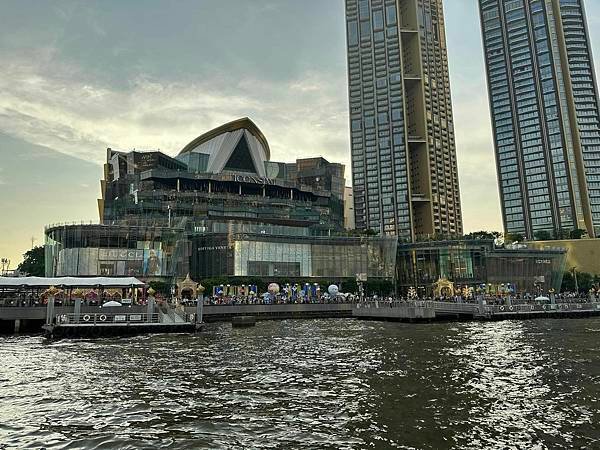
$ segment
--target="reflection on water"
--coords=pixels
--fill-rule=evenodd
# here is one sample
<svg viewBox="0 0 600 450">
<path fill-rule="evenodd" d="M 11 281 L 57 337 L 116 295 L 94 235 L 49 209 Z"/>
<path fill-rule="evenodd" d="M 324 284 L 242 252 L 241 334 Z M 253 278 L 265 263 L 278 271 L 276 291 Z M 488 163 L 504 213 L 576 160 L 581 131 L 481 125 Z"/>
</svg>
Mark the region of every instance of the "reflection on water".
<svg viewBox="0 0 600 450">
<path fill-rule="evenodd" d="M 599 321 L 594 319 L 483 323 L 475 322 L 419 325 L 341 320 L 263 322 L 250 329 L 233 329 L 227 324 L 214 324 L 202 335 L 151 336 L 93 341 L 63 341 L 47 344 L 39 337 L 0 337 L 0 448 L 254 448 L 566 448 L 575 447 L 600 448 L 600 424 L 598 406 L 600 400 Z"/>
<path fill-rule="evenodd" d="M 494 443 L 499 447 L 514 445 L 530 448 L 557 447 L 563 444 L 572 444 L 577 427 L 592 427 L 593 415 L 588 406 L 577 404 L 577 397 L 582 387 L 565 357 L 564 349 L 561 344 L 562 338 L 554 334 L 547 335 L 543 329 L 532 331 L 530 322 L 503 322 L 491 324 L 473 324 L 466 326 L 460 336 L 454 338 L 455 347 L 449 349 L 448 355 L 457 359 L 462 363 L 454 370 L 453 377 L 458 384 L 464 384 L 466 392 L 474 397 L 468 403 L 469 419 L 472 430 L 458 437 L 458 441 L 470 441 L 466 447 L 479 448 Z"/>
</svg>

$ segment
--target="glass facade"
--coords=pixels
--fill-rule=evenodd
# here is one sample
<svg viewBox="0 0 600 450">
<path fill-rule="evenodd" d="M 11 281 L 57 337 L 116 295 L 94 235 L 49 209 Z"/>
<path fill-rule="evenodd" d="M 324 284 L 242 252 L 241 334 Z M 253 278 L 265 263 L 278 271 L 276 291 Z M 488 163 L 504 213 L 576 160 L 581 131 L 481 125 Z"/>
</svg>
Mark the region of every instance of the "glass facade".
<svg viewBox="0 0 600 450">
<path fill-rule="evenodd" d="M 191 237 L 192 245 L 191 270 L 199 279 L 217 276 L 244 277 L 252 276 L 322 278 L 355 278 L 357 274 L 366 274 L 369 278 L 394 279 L 397 239 L 393 237 L 387 238 L 370 237 L 366 238 L 348 238 L 338 237 L 332 238 L 267 236 L 244 234 L 229 234 L 217 236 L 201 236 Z"/>
<path fill-rule="evenodd" d="M 419 294 L 431 294 L 434 283 L 441 279 L 447 279 L 457 286 L 478 288 L 485 284 L 488 292 L 494 292 L 494 287 L 511 285 L 517 293 L 537 291 L 538 287 L 544 291 L 551 289 L 560 290 L 566 261 L 566 252 L 562 250 L 531 250 L 523 249 L 515 250 L 495 249 L 492 241 L 445 241 L 400 245 L 398 251 L 398 280 L 400 292 L 406 293 L 411 286 L 420 290 Z"/>
<path fill-rule="evenodd" d="M 540 232 L 558 233 L 578 228 L 586 229 L 592 237 L 600 224 L 598 201 L 600 158 L 600 135 L 598 101 L 582 0 L 479 0 L 491 112 L 495 141 L 498 178 L 505 230 L 535 239 Z"/>
<path fill-rule="evenodd" d="M 398 257 L 398 279 L 400 284 L 406 288 L 411 286 L 429 288 L 442 277 L 458 284 L 476 285 L 486 282 L 485 255 L 493 249 L 493 242 L 465 241 L 440 241 L 399 246 Z"/>
<path fill-rule="evenodd" d="M 264 233 L 253 234 L 254 229 L 246 224 L 233 224 L 224 232 L 217 231 L 194 232 L 174 228 L 134 227 L 94 225 L 77 225 L 48 227 L 46 231 L 46 276 L 133 276 L 145 279 L 161 279 L 184 278 L 188 273 L 197 280 L 213 277 L 241 277 L 256 276 L 271 279 L 295 277 L 337 279 L 354 278 L 359 274 L 365 274 L 370 278 L 393 280 L 395 273 L 397 239 L 393 237 L 321 237 L 298 234 L 280 235 L 266 233 L 280 231 L 282 227 L 263 228 Z"/>
<path fill-rule="evenodd" d="M 132 276 L 145 278 L 183 276 L 187 273 L 188 265 L 185 252 L 185 236 L 181 230 L 149 227 L 136 227 L 89 225 L 73 225 L 69 226 L 48 227 L 46 231 L 46 276 L 52 277 L 69 276 Z"/>
<path fill-rule="evenodd" d="M 371 229 L 381 234 L 397 235 L 402 241 L 411 241 L 417 235 L 440 233 L 451 234 L 462 233 L 462 226 L 446 48 L 442 4 L 440 0 L 346 0 L 350 118 L 355 224 L 358 229 Z"/>
<path fill-rule="evenodd" d="M 505 250 L 500 250 L 487 255 L 486 262 L 488 277 L 488 283 L 495 285 L 508 284 L 516 286 L 517 292 L 528 292 L 533 293 L 538 291 L 547 292 L 550 288 L 559 292 L 566 266 L 566 252 L 560 251 L 551 251 L 521 250 L 517 251 Z"/>
</svg>

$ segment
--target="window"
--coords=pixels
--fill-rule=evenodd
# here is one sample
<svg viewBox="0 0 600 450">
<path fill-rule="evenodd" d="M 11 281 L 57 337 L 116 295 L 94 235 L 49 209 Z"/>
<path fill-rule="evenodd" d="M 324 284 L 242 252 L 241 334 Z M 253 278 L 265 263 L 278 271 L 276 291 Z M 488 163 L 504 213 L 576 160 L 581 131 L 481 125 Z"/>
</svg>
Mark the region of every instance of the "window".
<svg viewBox="0 0 600 450">
<path fill-rule="evenodd" d="M 360 25 L 360 29 L 361 41 L 365 41 L 370 40 L 371 34 L 370 22 L 361 22 Z"/>
<path fill-rule="evenodd" d="M 382 30 L 384 27 L 383 15 L 383 11 L 379 10 L 377 10 L 373 12 L 373 29 L 376 30 Z"/>
<path fill-rule="evenodd" d="M 391 5 L 386 7 L 386 16 L 387 24 L 390 25 L 394 25 L 397 23 L 396 16 L 396 7 L 393 5 Z"/>
<path fill-rule="evenodd" d="M 358 45 L 358 25 L 356 21 L 352 21 L 348 23 L 348 41 L 349 45 Z"/>
<path fill-rule="evenodd" d="M 369 18 L 369 1 L 367 0 L 360 0 L 359 3 L 359 15 L 361 20 L 364 20 Z"/>
</svg>

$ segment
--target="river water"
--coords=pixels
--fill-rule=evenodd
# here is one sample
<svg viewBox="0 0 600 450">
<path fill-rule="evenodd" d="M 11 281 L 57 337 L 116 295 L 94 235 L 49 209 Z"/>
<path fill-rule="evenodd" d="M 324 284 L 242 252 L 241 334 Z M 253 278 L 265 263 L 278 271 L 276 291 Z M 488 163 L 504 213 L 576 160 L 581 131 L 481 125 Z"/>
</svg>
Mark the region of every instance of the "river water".
<svg viewBox="0 0 600 450">
<path fill-rule="evenodd" d="M 254 328 L 232 329 L 230 324 L 212 324 L 200 335 L 160 335 L 90 341 L 65 340 L 48 344 L 39 336 L 0 337 L 0 449 L 43 448 L 47 449 L 230 448 L 413 448 L 434 449 L 457 448 L 600 448 L 600 319 L 441 323 L 423 325 L 331 319 L 260 322 Z"/>
</svg>

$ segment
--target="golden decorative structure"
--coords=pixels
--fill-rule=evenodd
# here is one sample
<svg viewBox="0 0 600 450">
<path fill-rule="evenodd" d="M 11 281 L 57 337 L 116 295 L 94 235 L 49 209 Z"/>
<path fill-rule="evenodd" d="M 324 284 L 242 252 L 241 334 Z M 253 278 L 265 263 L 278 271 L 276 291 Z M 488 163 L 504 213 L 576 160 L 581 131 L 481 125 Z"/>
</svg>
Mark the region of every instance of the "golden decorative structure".
<svg viewBox="0 0 600 450">
<path fill-rule="evenodd" d="M 177 283 L 179 295 L 182 297 L 184 291 L 192 292 L 191 293 L 193 299 L 197 298 L 198 291 L 202 288 L 200 292 L 204 292 L 204 288 L 198 283 L 194 282 L 191 278 L 189 272 L 186 277 L 183 281 Z"/>
<path fill-rule="evenodd" d="M 117 288 L 110 288 L 112 289 L 108 289 L 105 291 L 109 296 L 114 298 L 117 297 L 121 298 L 122 296 L 122 290 Z"/>
<path fill-rule="evenodd" d="M 151 287 L 150 287 L 147 292 L 149 296 L 155 296 L 153 295 L 157 292 Z"/>
<path fill-rule="evenodd" d="M 450 282 L 447 278 L 440 278 L 437 282 L 432 285 L 433 289 L 434 296 L 437 297 L 447 296 L 451 295 L 455 292 L 454 287 L 454 283 Z"/>
<path fill-rule="evenodd" d="M 84 298 L 83 297 L 84 292 L 81 289 L 77 288 L 72 293 L 72 297 L 78 299 Z"/>
<path fill-rule="evenodd" d="M 50 296 L 54 297 L 63 292 L 63 291 L 59 289 L 54 286 L 50 286 L 47 290 L 44 291 L 42 295 L 45 296 Z"/>
</svg>

